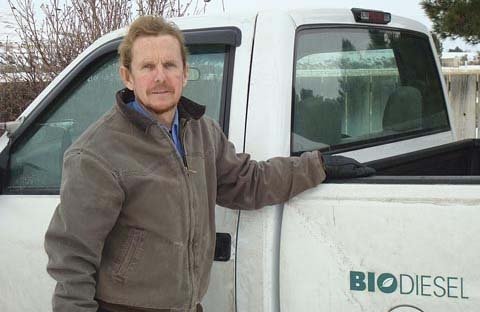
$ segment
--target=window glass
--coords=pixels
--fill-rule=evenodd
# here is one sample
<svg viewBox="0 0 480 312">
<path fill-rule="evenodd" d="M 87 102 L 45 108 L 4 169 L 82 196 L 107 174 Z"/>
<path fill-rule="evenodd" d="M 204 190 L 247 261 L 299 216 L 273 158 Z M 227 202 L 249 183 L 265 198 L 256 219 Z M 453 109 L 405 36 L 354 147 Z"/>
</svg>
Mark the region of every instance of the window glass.
<svg viewBox="0 0 480 312">
<path fill-rule="evenodd" d="M 94 122 L 114 104 L 116 91 L 122 89 L 123 85 L 118 74 L 118 57 L 116 53 L 112 53 L 101 61 L 87 67 L 96 68 L 80 75 L 76 83 L 68 87 L 49 107 L 23 134 L 15 143 L 11 152 L 9 166 L 9 178 L 6 191 L 16 193 L 29 192 L 37 190 L 49 190 L 54 192 L 58 190 L 60 184 L 63 159 L 63 154 L 70 144 L 78 138 L 88 126 Z M 184 90 L 184 95 L 196 102 L 207 106 L 207 114 L 218 121 L 221 114 L 224 66 L 227 48 L 223 45 L 196 45 L 188 48 L 192 51 L 189 60 L 189 65 L 192 69 L 189 75 L 189 80 Z"/>
<path fill-rule="evenodd" d="M 300 31 L 297 38 L 296 50 L 293 108 L 292 153 L 315 149 L 334 150 L 339 148 L 400 138 L 442 129 L 449 129 L 448 120 L 440 82 L 427 38 L 397 31 L 353 28 L 341 29 L 312 29 Z"/>
<path fill-rule="evenodd" d="M 65 90 L 65 95 L 60 97 L 52 103 L 47 111 L 34 122 L 14 146 L 10 157 L 9 172 L 9 181 L 7 189 L 12 190 L 20 189 L 39 188 L 51 189 L 59 187 L 63 158 L 63 154 L 70 144 L 92 123 L 111 107 L 114 102 L 114 90 L 122 89 L 122 84 L 118 74 L 118 58 L 113 54 L 108 60 L 99 66 L 97 70 L 86 74 L 82 82 L 76 85 L 70 90 Z"/>
<path fill-rule="evenodd" d="M 193 45 L 188 47 L 190 55 L 188 59 L 189 69 L 189 78 L 186 86 L 183 91 L 184 96 L 198 103 L 206 106 L 206 114 L 215 120 L 220 121 L 221 116 L 222 92 L 224 88 L 224 82 L 225 63 L 227 55 L 227 47 L 223 45 Z"/>
</svg>

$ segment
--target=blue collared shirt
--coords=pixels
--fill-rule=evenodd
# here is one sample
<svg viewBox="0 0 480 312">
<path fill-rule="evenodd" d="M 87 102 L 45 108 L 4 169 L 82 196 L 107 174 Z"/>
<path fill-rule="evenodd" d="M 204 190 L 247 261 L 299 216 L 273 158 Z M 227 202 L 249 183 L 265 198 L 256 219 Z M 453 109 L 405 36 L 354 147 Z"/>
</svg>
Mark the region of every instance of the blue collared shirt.
<svg viewBox="0 0 480 312">
<path fill-rule="evenodd" d="M 183 147 L 181 143 L 180 136 L 180 126 L 179 122 L 178 109 L 175 110 L 174 120 L 173 121 L 172 128 L 168 130 L 168 127 L 164 125 L 159 123 L 155 117 L 142 105 L 135 100 L 128 103 L 128 106 L 133 109 L 142 114 L 148 118 L 154 121 L 167 131 L 170 135 L 176 149 L 176 150 L 180 157 L 184 157 L 184 152 Z"/>
</svg>

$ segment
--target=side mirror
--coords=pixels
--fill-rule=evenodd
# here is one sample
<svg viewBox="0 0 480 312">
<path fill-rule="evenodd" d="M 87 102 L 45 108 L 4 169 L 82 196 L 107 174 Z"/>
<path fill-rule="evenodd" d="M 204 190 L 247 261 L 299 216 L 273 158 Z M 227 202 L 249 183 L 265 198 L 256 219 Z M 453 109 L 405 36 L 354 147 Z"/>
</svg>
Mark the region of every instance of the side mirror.
<svg viewBox="0 0 480 312">
<path fill-rule="evenodd" d="M 24 117 L 21 117 L 16 120 L 17 121 L 0 122 L 0 130 L 4 130 L 7 134 L 8 137 L 12 137 L 11 136 L 20 126 L 24 121 L 25 120 Z"/>
</svg>

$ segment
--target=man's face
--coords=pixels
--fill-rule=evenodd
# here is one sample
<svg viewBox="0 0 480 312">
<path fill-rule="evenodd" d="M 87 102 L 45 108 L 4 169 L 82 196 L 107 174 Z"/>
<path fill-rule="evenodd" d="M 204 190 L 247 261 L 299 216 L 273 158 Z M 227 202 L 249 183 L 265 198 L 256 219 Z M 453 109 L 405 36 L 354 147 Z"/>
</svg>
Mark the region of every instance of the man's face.
<svg viewBox="0 0 480 312">
<path fill-rule="evenodd" d="M 123 81 L 126 87 L 133 91 L 137 100 L 156 115 L 160 122 L 170 126 L 174 116 L 176 106 L 181 96 L 182 91 L 187 80 L 187 72 L 183 65 L 179 41 L 175 37 L 168 35 L 161 35 L 159 36 L 150 36 L 140 37 L 135 40 L 132 47 L 132 60 L 130 70 L 122 66 L 120 72 Z"/>
</svg>

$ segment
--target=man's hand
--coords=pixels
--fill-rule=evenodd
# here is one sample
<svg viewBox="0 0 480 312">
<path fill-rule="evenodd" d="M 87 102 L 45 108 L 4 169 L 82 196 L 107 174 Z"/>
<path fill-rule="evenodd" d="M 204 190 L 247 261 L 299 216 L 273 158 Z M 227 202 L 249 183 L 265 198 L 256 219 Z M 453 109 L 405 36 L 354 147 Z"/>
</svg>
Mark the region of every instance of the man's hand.
<svg viewBox="0 0 480 312">
<path fill-rule="evenodd" d="M 323 160 L 324 164 L 324 168 L 326 173 L 326 180 L 341 179 L 351 178 L 364 177 L 372 175 L 376 172 L 374 168 L 368 167 L 360 163 L 354 159 L 342 156 L 330 155 L 322 155 Z"/>
</svg>

